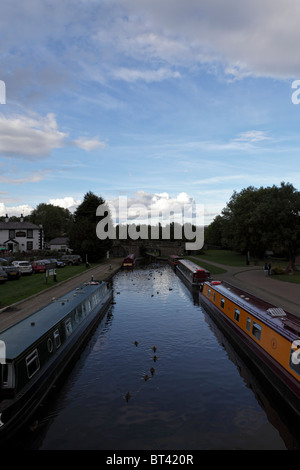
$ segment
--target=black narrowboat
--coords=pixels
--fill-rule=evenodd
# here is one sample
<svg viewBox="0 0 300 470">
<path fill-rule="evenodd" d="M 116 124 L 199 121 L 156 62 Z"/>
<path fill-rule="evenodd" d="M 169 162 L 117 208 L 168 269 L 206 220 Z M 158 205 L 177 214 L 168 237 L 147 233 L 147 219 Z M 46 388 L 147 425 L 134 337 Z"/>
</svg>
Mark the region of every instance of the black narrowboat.
<svg viewBox="0 0 300 470">
<path fill-rule="evenodd" d="M 96 325 L 105 314 L 112 299 L 112 284 L 102 281 L 96 281 L 92 279 L 70 292 L 62 298 L 54 299 L 46 306 L 10 327 L 0 332 L 0 446 L 13 436 L 27 421 L 50 390 L 53 385 L 66 369 L 80 347 Z"/>
</svg>

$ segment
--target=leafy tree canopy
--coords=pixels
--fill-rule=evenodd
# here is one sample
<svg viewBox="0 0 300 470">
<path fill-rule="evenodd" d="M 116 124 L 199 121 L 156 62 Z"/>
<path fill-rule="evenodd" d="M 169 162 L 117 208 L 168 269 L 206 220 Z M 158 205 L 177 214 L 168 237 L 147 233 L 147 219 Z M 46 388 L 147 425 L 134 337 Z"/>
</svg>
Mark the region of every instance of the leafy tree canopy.
<svg viewBox="0 0 300 470">
<path fill-rule="evenodd" d="M 71 227 L 69 240 L 70 246 L 74 251 L 74 253 L 81 255 L 84 260 L 95 261 L 105 256 L 107 251 L 111 248 L 113 242 L 109 239 L 101 240 L 97 237 L 96 231 L 96 227 L 98 223 L 103 217 L 96 216 L 96 213 L 98 206 L 105 203 L 102 197 L 97 196 L 91 192 L 85 194 L 82 204 L 81 203 L 77 208 L 74 214 L 74 219 Z"/>
<path fill-rule="evenodd" d="M 289 183 L 282 182 L 280 186 L 254 188 L 253 185 L 237 193 L 236 190 L 219 217 L 218 215 L 207 230 L 207 242 L 216 244 L 216 239 L 219 238 L 219 245 L 242 252 L 250 251 L 253 257 L 262 257 L 267 249 L 287 255 L 293 262 L 300 245 L 300 193 Z"/>
</svg>

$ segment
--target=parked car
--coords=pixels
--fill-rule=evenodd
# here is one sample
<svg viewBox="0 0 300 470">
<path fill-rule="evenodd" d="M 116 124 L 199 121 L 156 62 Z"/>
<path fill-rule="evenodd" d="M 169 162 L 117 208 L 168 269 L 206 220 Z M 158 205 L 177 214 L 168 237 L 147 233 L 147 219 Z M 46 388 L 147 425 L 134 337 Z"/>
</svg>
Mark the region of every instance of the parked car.
<svg viewBox="0 0 300 470">
<path fill-rule="evenodd" d="M 8 276 L 4 269 L 2 269 L 4 268 L 0 266 L 0 282 L 1 284 L 5 282 L 8 278 Z"/>
<path fill-rule="evenodd" d="M 33 262 L 32 267 L 34 273 L 45 273 L 47 268 L 47 265 L 50 265 L 50 261 L 46 259 L 42 260 L 37 260 Z M 51 266 L 48 266 L 48 270 L 50 267 Z"/>
<path fill-rule="evenodd" d="M 58 268 L 64 267 L 66 265 L 64 261 L 55 259 L 49 259 L 50 262 L 56 264 L 54 265 Z"/>
<path fill-rule="evenodd" d="M 20 271 L 21 275 L 31 275 L 33 271 L 32 266 L 28 261 L 14 261 L 13 260 L 12 265 L 18 267 L 19 271 Z"/>
<path fill-rule="evenodd" d="M 66 263 L 68 265 L 77 265 L 81 263 L 82 261 L 81 257 L 78 255 L 68 254 L 70 255 L 63 255 L 60 259 Z"/>
<path fill-rule="evenodd" d="M 14 280 L 14 279 L 18 280 L 20 277 L 20 272 L 17 266 L 10 266 L 8 260 L 4 258 L 0 258 L 0 267 L 7 273 L 8 279 L 9 280 Z"/>
</svg>

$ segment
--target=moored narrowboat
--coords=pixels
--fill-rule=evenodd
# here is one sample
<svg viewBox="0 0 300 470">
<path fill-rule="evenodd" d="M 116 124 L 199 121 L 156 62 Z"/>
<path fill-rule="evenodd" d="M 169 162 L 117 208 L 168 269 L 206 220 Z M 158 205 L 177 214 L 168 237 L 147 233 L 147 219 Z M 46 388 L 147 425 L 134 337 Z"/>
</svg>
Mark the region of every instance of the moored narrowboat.
<svg viewBox="0 0 300 470">
<path fill-rule="evenodd" d="M 241 352 L 247 356 L 256 367 L 276 390 L 293 411 L 300 415 L 300 318 L 282 309 L 224 281 L 212 281 L 203 283 L 200 287 L 199 299 L 207 308 L 215 320 L 228 334 L 239 348 Z"/>
<path fill-rule="evenodd" d="M 112 299 L 112 287 L 108 282 L 91 280 L 70 292 L 62 298 L 52 300 L 48 305 L 8 328 L 0 332 L 0 446 L 13 436 L 16 431 L 25 424 L 69 364 L 95 326 L 104 315 Z"/>
<path fill-rule="evenodd" d="M 168 258 L 168 262 L 171 266 L 175 268 L 178 264 L 178 261 L 182 259 L 183 258 L 178 255 L 169 255 Z"/>
<path fill-rule="evenodd" d="M 200 286 L 200 284 L 210 279 L 210 272 L 204 268 L 189 260 L 185 259 L 179 259 L 176 268 L 176 272 L 179 272 L 182 276 L 187 282 L 190 286 L 195 287 Z"/>
<path fill-rule="evenodd" d="M 135 254 L 129 254 L 128 256 L 124 258 L 122 266 L 124 267 L 122 268 L 133 268 L 133 265 L 134 267 L 136 261 L 136 257 Z"/>
</svg>

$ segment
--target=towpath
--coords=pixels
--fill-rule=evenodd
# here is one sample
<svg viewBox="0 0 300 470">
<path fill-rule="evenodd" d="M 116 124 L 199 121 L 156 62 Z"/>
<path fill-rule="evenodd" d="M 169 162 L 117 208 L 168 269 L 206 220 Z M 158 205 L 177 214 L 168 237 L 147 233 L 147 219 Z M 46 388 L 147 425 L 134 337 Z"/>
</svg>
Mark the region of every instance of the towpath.
<svg viewBox="0 0 300 470">
<path fill-rule="evenodd" d="M 83 283 L 90 280 L 92 275 L 94 279 L 107 281 L 122 267 L 122 259 L 111 259 L 104 263 L 88 269 L 82 273 L 45 290 L 24 300 L 4 308 L 0 310 L 0 331 L 5 329 L 40 309 L 52 301 L 52 297 L 59 298 Z"/>
<path fill-rule="evenodd" d="M 277 280 L 275 276 L 266 276 L 262 267 L 256 266 L 235 267 L 209 261 L 210 264 L 226 270 L 227 272 L 213 276 L 216 279 L 226 281 L 243 289 L 251 294 L 261 298 L 283 309 L 300 317 L 300 288 L 299 284 Z M 201 262 L 201 257 L 197 257 L 197 260 Z M 204 258 L 202 262 L 207 262 Z"/>
</svg>

